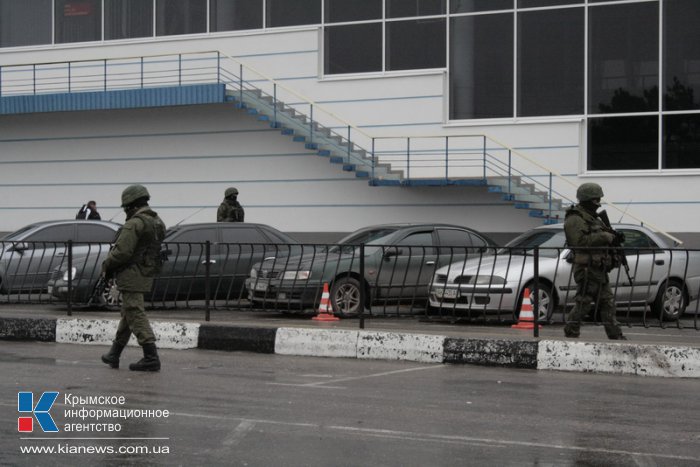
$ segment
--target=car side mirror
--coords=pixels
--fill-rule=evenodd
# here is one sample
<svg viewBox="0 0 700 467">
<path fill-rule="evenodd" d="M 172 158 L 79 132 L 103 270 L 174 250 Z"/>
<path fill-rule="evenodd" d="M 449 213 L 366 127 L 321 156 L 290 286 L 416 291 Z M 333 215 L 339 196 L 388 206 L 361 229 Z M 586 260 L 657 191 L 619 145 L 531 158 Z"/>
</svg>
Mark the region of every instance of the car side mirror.
<svg viewBox="0 0 700 467">
<path fill-rule="evenodd" d="M 384 259 L 388 260 L 392 257 L 403 255 L 403 250 L 401 249 L 392 248 L 384 252 L 384 256 L 383 254 Z"/>
<path fill-rule="evenodd" d="M 16 252 L 20 254 L 21 254 L 25 253 L 23 252 L 29 249 L 29 245 L 27 243 L 21 242 L 20 243 L 16 243 L 9 248 L 9 251 Z"/>
</svg>

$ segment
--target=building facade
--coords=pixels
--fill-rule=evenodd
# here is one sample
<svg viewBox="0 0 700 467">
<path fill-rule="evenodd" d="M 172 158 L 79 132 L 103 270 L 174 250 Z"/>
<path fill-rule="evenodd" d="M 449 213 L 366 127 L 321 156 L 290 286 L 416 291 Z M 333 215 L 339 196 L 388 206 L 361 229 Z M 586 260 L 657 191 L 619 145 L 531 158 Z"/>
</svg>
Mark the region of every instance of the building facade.
<svg viewBox="0 0 700 467">
<path fill-rule="evenodd" d="M 382 221 L 438 221 L 462 224 L 490 233 L 520 232 L 543 222 L 514 207 L 514 200 L 481 186 L 452 182 L 474 177 L 467 166 L 477 160 L 445 150 L 444 165 L 436 166 L 430 149 L 418 150 L 421 138 L 462 138 L 486 136 L 483 160 L 493 140 L 506 149 L 514 170 L 538 182 L 565 203 L 574 198 L 575 186 L 588 181 L 600 183 L 618 210 L 611 209 L 612 220 L 640 221 L 685 239 L 700 231 L 700 135 L 700 2 L 687 0 L 183 0 L 0 0 L 0 99 L 22 94 L 15 85 L 35 81 L 24 93 L 37 94 L 37 74 L 70 62 L 75 76 L 85 62 L 212 52 L 236 71 L 239 62 L 287 90 L 286 104 L 298 99 L 316 106 L 299 109 L 339 132 L 347 128 L 376 138 L 400 137 L 396 146 L 378 152 L 377 158 L 394 165 L 402 180 L 445 177 L 446 183 L 374 185 L 317 157 L 314 152 L 229 103 L 172 107 L 12 113 L 0 116 L 0 194 L 1 230 L 11 230 L 36 219 L 68 217 L 88 199 L 97 199 L 106 217 L 118 216 L 117 197 L 124 185 L 138 181 L 152 188 L 155 203 L 168 223 L 212 220 L 225 186 L 238 186 L 249 221 L 267 223 L 290 232 L 320 231 L 341 232 Z M 55 92 L 45 87 L 39 93 L 66 94 L 58 84 Z M 485 178 L 505 174 L 484 171 Z"/>
</svg>

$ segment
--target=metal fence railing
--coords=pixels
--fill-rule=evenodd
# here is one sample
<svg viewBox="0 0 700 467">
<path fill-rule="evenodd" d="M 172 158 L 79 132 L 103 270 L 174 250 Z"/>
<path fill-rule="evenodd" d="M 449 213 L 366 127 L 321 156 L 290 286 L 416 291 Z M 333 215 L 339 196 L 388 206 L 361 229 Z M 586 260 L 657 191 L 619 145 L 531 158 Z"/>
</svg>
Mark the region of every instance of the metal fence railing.
<svg viewBox="0 0 700 467">
<path fill-rule="evenodd" d="M 573 307 L 577 288 L 566 248 L 481 248 L 434 246 L 386 245 L 228 244 L 206 243 L 168 243 L 163 245 L 164 266 L 146 300 L 152 308 L 201 309 L 207 321 L 213 309 L 251 310 L 316 314 L 325 284 L 329 286 L 331 303 L 336 314 L 344 317 L 417 316 L 428 320 L 467 321 L 486 323 L 511 323 L 518 320 L 525 289 L 529 289 L 536 322 L 564 324 L 566 312 Z M 66 306 L 69 314 L 78 306 L 117 306 L 120 302 L 119 291 L 113 280 L 100 281 L 101 267 L 111 245 L 104 243 L 17 242 L 0 242 L 0 303 L 36 303 Z M 622 267 L 613 268 L 609 275 L 619 320 L 622 324 L 700 329 L 700 250 L 649 248 L 624 249 L 629 268 L 629 276 Z M 588 319 L 600 320 L 600 310 L 594 305 Z"/>
</svg>

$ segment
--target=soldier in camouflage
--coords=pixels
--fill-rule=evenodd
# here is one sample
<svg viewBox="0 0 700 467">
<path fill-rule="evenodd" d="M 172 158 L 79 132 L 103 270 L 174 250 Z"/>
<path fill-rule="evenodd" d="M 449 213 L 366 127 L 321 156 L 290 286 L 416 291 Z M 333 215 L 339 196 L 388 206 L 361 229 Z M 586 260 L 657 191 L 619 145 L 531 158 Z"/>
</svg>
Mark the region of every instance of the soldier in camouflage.
<svg viewBox="0 0 700 467">
<path fill-rule="evenodd" d="M 244 222 L 244 210 L 240 203 L 237 201 L 238 191 L 235 187 L 226 189 L 224 199 L 220 205 L 217 212 L 217 222 Z"/>
<path fill-rule="evenodd" d="M 113 344 L 109 352 L 102 356 L 102 361 L 114 368 L 119 368 L 119 358 L 132 333 L 136 336 L 138 343 L 143 349 L 143 358 L 129 367 L 132 371 L 159 371 L 161 366 L 155 343 L 156 339 L 145 312 L 144 301 L 144 293 L 150 292 L 153 284 L 153 279 L 160 271 L 162 265 L 160 251 L 166 228 L 157 213 L 151 210 L 148 204 L 150 196 L 146 188 L 140 185 L 131 185 L 122 192 L 122 206 L 126 214 L 126 222 L 118 234 L 113 247 L 102 266 L 102 272 L 107 278 L 114 277 L 122 296 L 122 304 L 121 317 Z"/>
<path fill-rule="evenodd" d="M 564 225 L 567 244 L 573 250 L 573 276 L 577 286 L 575 306 L 567 316 L 564 332 L 567 337 L 579 337 L 582 318 L 588 314 L 595 303 L 598 307 L 608 338 L 626 340 L 616 319 L 616 309 L 608 275 L 609 271 L 618 265 L 609 248 L 615 239 L 615 235 L 605 230 L 605 225 L 596 214 L 601 205 L 601 199 L 604 195 L 601 187 L 594 183 L 584 183 L 577 190 L 578 203 L 567 210 Z M 575 247 L 586 247 L 579 250 Z"/>
</svg>

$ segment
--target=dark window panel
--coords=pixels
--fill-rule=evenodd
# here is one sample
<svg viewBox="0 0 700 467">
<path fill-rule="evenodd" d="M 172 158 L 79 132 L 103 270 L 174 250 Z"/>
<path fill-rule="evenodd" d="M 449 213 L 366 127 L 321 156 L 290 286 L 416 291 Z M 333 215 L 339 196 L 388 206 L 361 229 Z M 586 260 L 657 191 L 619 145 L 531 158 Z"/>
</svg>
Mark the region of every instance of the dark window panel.
<svg viewBox="0 0 700 467">
<path fill-rule="evenodd" d="M 259 29 L 263 27 L 263 0 L 212 0 L 210 4 L 210 31 L 214 32 L 251 29 Z"/>
<path fill-rule="evenodd" d="M 324 69 L 326 74 L 337 74 L 381 71 L 382 67 L 382 23 L 377 23 L 353 25 L 325 27 L 325 60 Z"/>
<path fill-rule="evenodd" d="M 82 0 L 78 1 L 66 0 L 55 0 L 55 43 L 63 43 L 97 41 L 102 40 L 101 25 L 101 0 Z"/>
<path fill-rule="evenodd" d="M 278 27 L 321 23 L 321 0 L 266 0 L 266 6 L 267 10 L 266 14 L 267 22 L 267 27 Z"/>
<path fill-rule="evenodd" d="M 513 14 L 493 14 L 489 15 L 451 18 L 450 35 L 450 119 L 467 119 L 513 117 Z"/>
<path fill-rule="evenodd" d="M 666 0 L 664 6 L 664 110 L 688 110 L 700 108 L 700 26 L 700 0 Z"/>
<path fill-rule="evenodd" d="M 611 5 L 603 5 L 589 8 L 589 100 L 588 109 L 590 113 L 619 113 L 653 111 L 658 109 L 658 2 L 646 3 Z"/>
<path fill-rule="evenodd" d="M 663 123 L 664 135 L 663 158 L 663 168 L 669 169 L 700 168 L 700 114 L 684 114 L 682 115 L 668 115 L 664 117 Z"/>
<path fill-rule="evenodd" d="M 387 0 L 386 5 L 386 16 L 390 18 L 437 15 L 444 14 L 446 10 L 446 0 Z"/>
<path fill-rule="evenodd" d="M 433 20 L 417 20 L 390 22 L 386 24 L 387 32 L 386 44 L 387 70 L 423 69 L 428 68 L 444 68 L 446 64 L 446 23 L 444 19 L 437 19 Z"/>
<path fill-rule="evenodd" d="M 566 5 L 579 4 L 583 4 L 585 0 L 518 0 L 518 8 L 526 8 L 537 7 L 554 6 Z"/>
<path fill-rule="evenodd" d="M 584 109 L 584 43 L 585 39 L 584 8 L 563 9 L 523 12 L 518 15 L 519 24 L 518 29 L 518 116 L 536 116 L 582 114 Z"/>
<path fill-rule="evenodd" d="M 513 9 L 513 0 L 451 0 L 450 5 L 451 13 L 464 13 L 484 11 L 503 10 Z"/>
<path fill-rule="evenodd" d="M 658 169 L 658 116 L 642 116 L 640 117 L 623 117 L 591 118 L 588 122 L 588 170 L 633 170 Z"/>
<path fill-rule="evenodd" d="M 206 32 L 206 0 L 157 0 L 156 7 L 156 34 L 159 36 L 204 33 Z"/>
<path fill-rule="evenodd" d="M 325 21 L 330 23 L 335 22 L 362 21 L 363 20 L 382 19 L 382 0 L 325 0 L 325 10 L 324 8 Z"/>
<path fill-rule="evenodd" d="M 146 0 L 105 0 L 105 14 L 104 23 L 106 40 L 144 37 L 153 36 L 153 2 Z"/>
<path fill-rule="evenodd" d="M 52 44 L 51 31 L 52 14 L 51 9 L 52 5 L 51 0 L 0 0 L 0 47 L 7 47 L 48 44 Z"/>
</svg>

